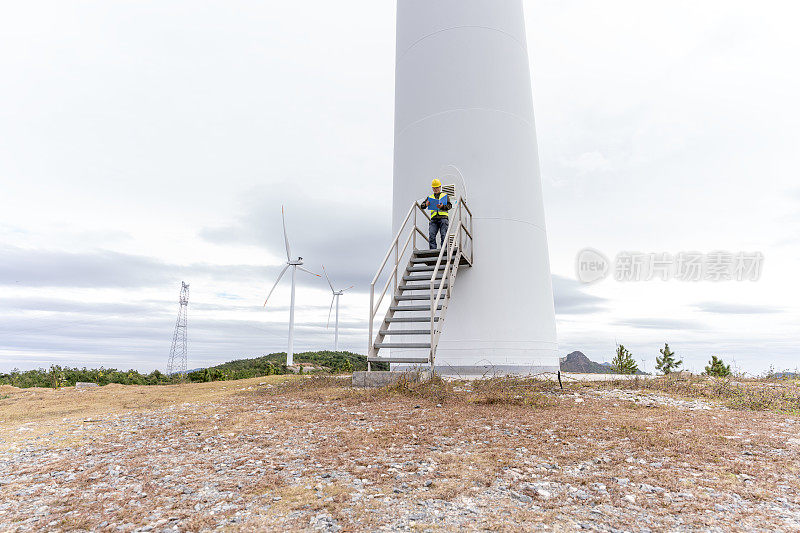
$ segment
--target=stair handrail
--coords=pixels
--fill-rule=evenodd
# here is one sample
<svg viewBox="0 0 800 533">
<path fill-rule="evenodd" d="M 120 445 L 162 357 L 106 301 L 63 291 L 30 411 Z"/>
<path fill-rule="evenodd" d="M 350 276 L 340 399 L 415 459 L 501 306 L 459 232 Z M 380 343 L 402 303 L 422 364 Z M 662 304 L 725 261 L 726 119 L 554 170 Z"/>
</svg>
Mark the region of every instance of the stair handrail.
<svg viewBox="0 0 800 533">
<path fill-rule="evenodd" d="M 461 256 L 472 266 L 474 258 L 474 243 L 473 236 L 472 213 L 465 198 L 459 198 L 455 209 L 456 213 L 456 218 L 455 230 L 451 222 L 447 236 L 438 257 L 430 279 L 430 354 L 429 358 L 432 368 L 434 364 L 436 350 L 447 310 L 447 306 L 455 280 Z M 445 284 L 447 288 L 445 293 L 446 297 L 439 319 L 439 331 L 436 330 L 436 316 L 439 303 L 442 299 Z M 436 283 L 436 277 L 444 257 L 447 250 L 447 258 L 442 276 L 437 290 Z M 469 243 L 469 256 L 464 253 L 465 247 L 461 241 L 462 230 Z M 469 229 L 465 224 L 465 211 L 469 216 Z M 452 239 L 448 238 L 452 235 Z"/>
<path fill-rule="evenodd" d="M 373 341 L 374 321 L 381 304 L 392 281 L 396 294 L 398 283 L 398 272 L 400 261 L 403 257 L 410 243 L 416 251 L 416 237 L 418 232 L 426 241 L 428 237 L 419 227 L 417 221 L 417 211 L 421 211 L 429 222 L 431 216 L 423 209 L 418 201 L 414 201 L 393 240 L 377 272 L 370 285 L 369 337 L 369 344 L 368 351 L 369 357 L 375 356 L 376 352 Z M 383 272 L 394 250 L 394 264 L 377 302 L 375 302 L 375 286 Z M 411 231 L 405 241 L 401 251 L 399 246 L 400 240 L 412 220 Z"/>
</svg>

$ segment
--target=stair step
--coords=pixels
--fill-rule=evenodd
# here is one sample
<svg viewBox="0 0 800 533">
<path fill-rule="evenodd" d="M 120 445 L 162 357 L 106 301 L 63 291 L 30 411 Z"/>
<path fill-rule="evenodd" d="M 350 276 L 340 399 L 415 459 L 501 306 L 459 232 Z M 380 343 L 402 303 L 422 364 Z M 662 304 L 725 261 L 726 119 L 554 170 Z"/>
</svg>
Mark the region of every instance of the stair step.
<svg viewBox="0 0 800 533">
<path fill-rule="evenodd" d="M 433 269 L 439 257 L 416 257 L 412 256 L 409 262 L 413 265 L 423 265 L 429 267 L 429 271 Z M 469 266 L 469 262 L 467 260 L 463 255 L 460 254 L 453 257 L 457 257 L 459 261 L 459 265 L 465 265 Z M 446 256 L 440 265 L 440 269 L 447 263 Z M 408 270 L 412 270 L 416 268 L 415 266 L 411 266 Z M 451 263 L 455 261 L 451 261 Z"/>
<path fill-rule="evenodd" d="M 433 272 L 435 265 L 431 265 L 413 266 L 409 267 L 409 272 Z M 439 268 L 441 270 L 447 267 L 445 264 L 441 264 Z"/>
<path fill-rule="evenodd" d="M 407 284 L 399 285 L 398 288 L 400 291 L 413 290 L 430 290 L 430 283 L 424 284 L 409 285 Z M 447 288 L 450 282 L 445 282 L 443 287 Z M 437 283 L 435 286 L 435 290 L 439 288 L 440 284 Z"/>
<path fill-rule="evenodd" d="M 390 310 L 395 312 L 400 311 L 430 311 L 432 306 L 428 305 L 426 306 L 391 306 Z M 443 307 L 442 303 L 437 306 L 437 310 L 441 310 Z"/>
<path fill-rule="evenodd" d="M 430 335 L 430 329 L 415 329 L 401 330 L 381 329 L 380 334 L 385 336 L 394 335 Z"/>
<path fill-rule="evenodd" d="M 436 262 L 435 260 L 420 259 L 416 260 L 412 259 L 408 262 L 412 265 L 409 267 L 409 271 L 424 271 L 431 272 Z M 467 265 L 469 264 L 466 258 L 460 255 L 459 265 Z M 439 267 L 439 270 L 443 270 L 447 262 L 443 260 Z M 430 268 L 416 270 L 416 266 L 425 266 Z M 455 263 L 455 261 L 451 261 L 451 265 Z"/>
<path fill-rule="evenodd" d="M 392 323 L 421 323 L 425 322 L 430 323 L 430 317 L 399 317 L 397 318 L 389 318 L 385 320 L 385 322 Z M 434 317 L 434 322 L 439 321 L 439 317 Z"/>
<path fill-rule="evenodd" d="M 439 248 L 431 250 L 417 249 L 414 251 L 414 255 L 418 257 L 428 257 L 433 256 L 437 258 L 441 251 L 441 249 Z"/>
<path fill-rule="evenodd" d="M 400 348 L 419 349 L 430 348 L 430 343 L 388 343 L 385 342 L 381 343 L 375 343 L 374 346 L 376 349 L 387 348 Z"/>
<path fill-rule="evenodd" d="M 399 357 L 395 358 L 387 357 L 368 357 L 368 362 L 375 362 L 398 363 L 420 363 L 429 364 L 430 362 L 429 358 L 425 357 Z"/>
<path fill-rule="evenodd" d="M 395 296 L 395 301 L 421 301 L 426 300 L 430 301 L 430 296 L 429 292 L 425 294 L 409 295 L 403 295 Z"/>
<path fill-rule="evenodd" d="M 414 256 L 419 257 L 438 257 L 441 252 L 441 248 L 439 248 L 432 250 L 416 249 L 414 252 Z M 455 248 L 453 251 L 454 254 L 458 252 L 458 248 Z M 445 250 L 445 255 L 447 254 L 447 250 Z"/>
<path fill-rule="evenodd" d="M 411 275 L 403 276 L 403 281 L 430 281 L 431 277 L 430 275 L 424 275 L 419 274 L 415 275 Z M 442 276 L 439 274 L 437 274 L 436 280 L 441 280 Z"/>
<path fill-rule="evenodd" d="M 412 256 L 409 262 L 413 264 L 423 264 L 427 266 L 434 267 L 439 257 L 416 257 Z M 439 267 L 447 263 L 446 257 L 445 257 Z"/>
</svg>

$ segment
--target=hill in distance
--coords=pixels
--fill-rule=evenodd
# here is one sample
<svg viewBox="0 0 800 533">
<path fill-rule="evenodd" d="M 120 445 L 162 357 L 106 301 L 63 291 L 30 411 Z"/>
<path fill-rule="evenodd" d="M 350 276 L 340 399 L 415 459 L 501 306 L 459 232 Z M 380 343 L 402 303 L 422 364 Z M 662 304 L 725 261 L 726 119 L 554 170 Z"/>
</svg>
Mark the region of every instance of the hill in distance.
<svg viewBox="0 0 800 533">
<path fill-rule="evenodd" d="M 573 351 L 565 357 L 561 359 L 560 368 L 563 372 L 586 373 L 612 373 L 613 371 L 609 363 L 599 363 L 592 361 L 580 351 Z"/>
<path fill-rule="evenodd" d="M 560 359 L 560 368 L 563 372 L 586 373 L 615 373 L 611 364 L 607 362 L 599 363 L 592 361 L 580 351 L 575 351 Z M 640 370 L 635 374 L 645 375 L 645 372 Z"/>
<path fill-rule="evenodd" d="M 280 352 L 259 357 L 238 359 L 206 368 L 201 368 L 189 373 L 190 379 L 195 374 L 200 374 L 207 371 L 215 375 L 222 375 L 229 379 L 242 379 L 264 375 L 268 375 L 268 372 L 285 373 L 286 353 Z M 334 371 L 366 370 L 366 356 L 350 352 L 317 351 L 311 352 L 294 353 L 294 365 L 312 365 Z M 388 370 L 388 365 L 384 363 L 374 363 L 373 370 Z"/>
</svg>

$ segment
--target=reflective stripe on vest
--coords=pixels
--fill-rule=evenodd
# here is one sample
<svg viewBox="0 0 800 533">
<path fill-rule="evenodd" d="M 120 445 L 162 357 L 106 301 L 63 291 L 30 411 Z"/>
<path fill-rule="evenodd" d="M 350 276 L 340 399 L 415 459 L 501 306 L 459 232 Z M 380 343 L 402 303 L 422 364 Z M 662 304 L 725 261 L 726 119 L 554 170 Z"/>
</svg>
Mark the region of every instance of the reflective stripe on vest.
<svg viewBox="0 0 800 533">
<path fill-rule="evenodd" d="M 440 200 L 442 205 L 446 205 L 448 202 L 448 195 L 441 193 L 439 199 L 437 199 L 433 196 L 430 196 L 426 199 L 429 203 L 429 207 L 428 207 L 431 217 L 438 216 L 442 216 L 449 217 L 448 211 L 438 211 L 434 209 L 430 209 L 432 205 L 436 205 Z"/>
</svg>

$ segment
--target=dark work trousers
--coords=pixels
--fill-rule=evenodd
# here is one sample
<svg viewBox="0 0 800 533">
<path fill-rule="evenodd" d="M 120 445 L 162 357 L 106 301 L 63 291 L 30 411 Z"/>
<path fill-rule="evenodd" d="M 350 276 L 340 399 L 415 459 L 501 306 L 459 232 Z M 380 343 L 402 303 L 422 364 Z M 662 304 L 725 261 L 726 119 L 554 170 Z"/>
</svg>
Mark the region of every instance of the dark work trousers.
<svg viewBox="0 0 800 533">
<path fill-rule="evenodd" d="M 449 225 L 449 221 L 447 217 L 436 217 L 431 219 L 429 226 L 429 245 L 430 249 L 437 249 L 437 234 L 441 235 L 442 246 L 446 245 L 446 238 Z"/>
</svg>

